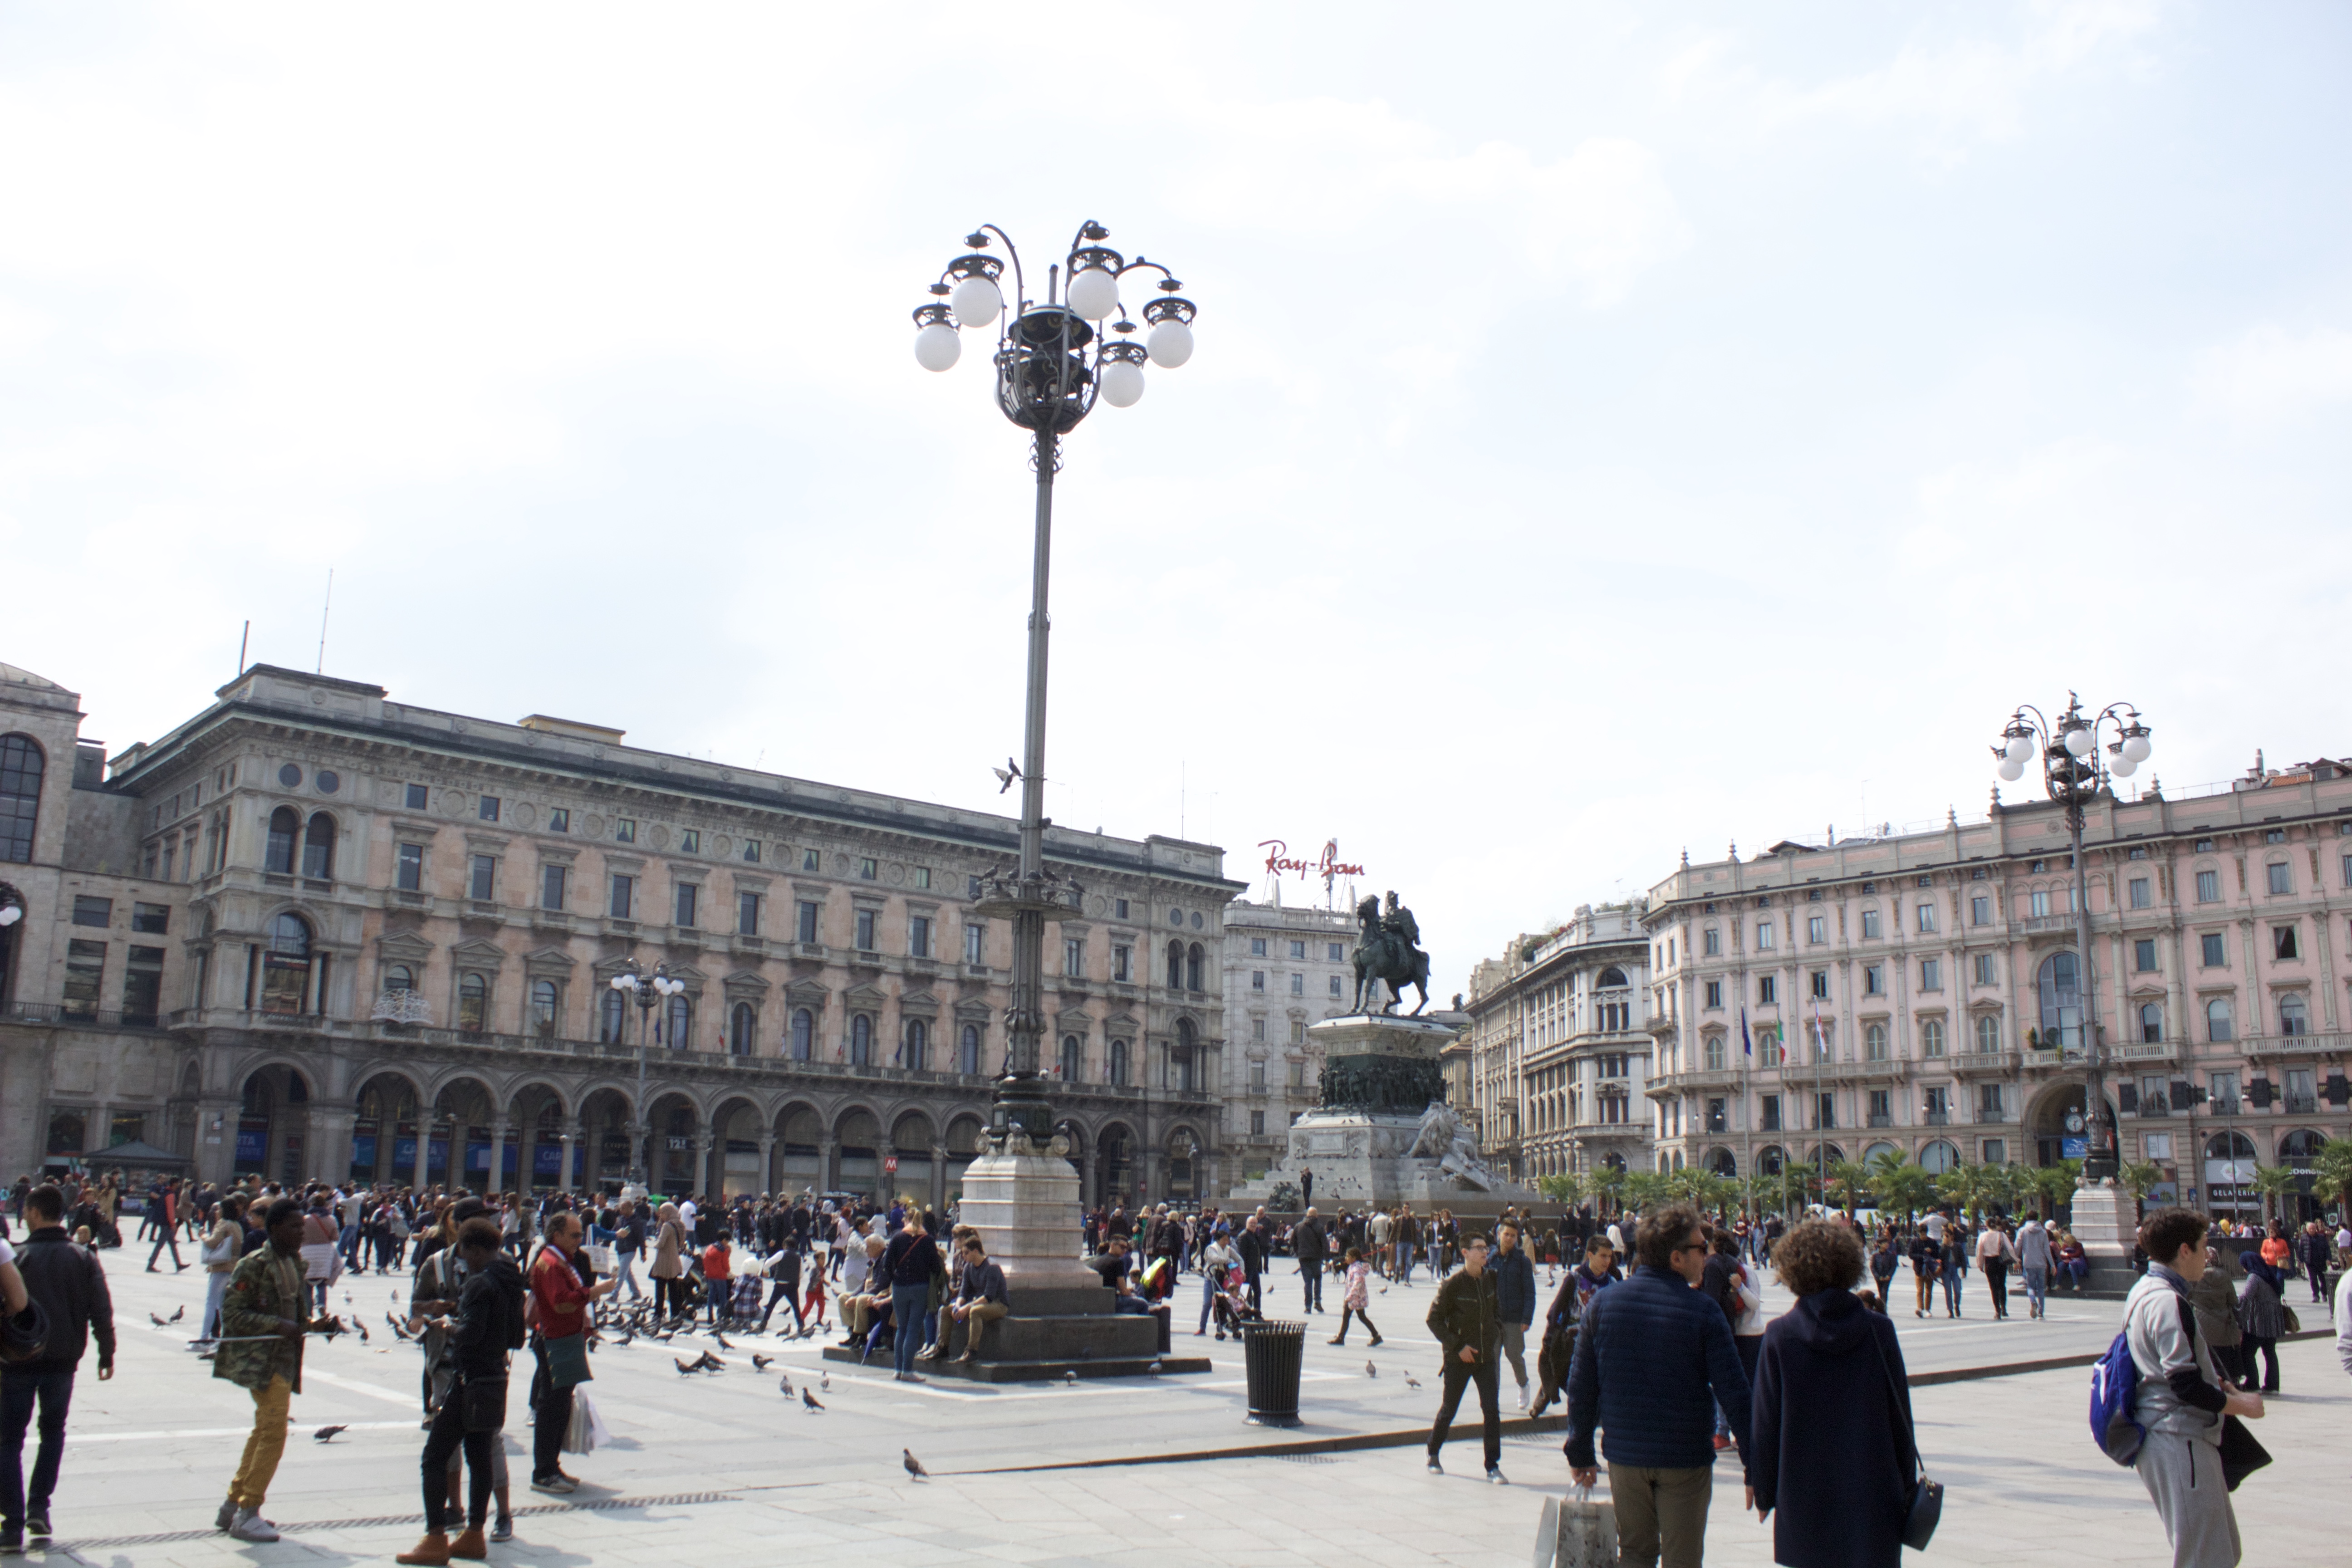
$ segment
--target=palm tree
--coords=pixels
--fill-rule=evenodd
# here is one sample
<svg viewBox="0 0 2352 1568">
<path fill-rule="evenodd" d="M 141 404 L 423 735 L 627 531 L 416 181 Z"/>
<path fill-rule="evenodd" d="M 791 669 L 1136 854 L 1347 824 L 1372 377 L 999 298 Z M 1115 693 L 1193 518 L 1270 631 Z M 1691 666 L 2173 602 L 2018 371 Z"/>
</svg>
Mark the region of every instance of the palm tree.
<svg viewBox="0 0 2352 1568">
<path fill-rule="evenodd" d="M 2031 1173 L 2035 1189 L 2046 1207 L 2048 1218 L 2054 1223 L 2059 1206 L 2070 1202 L 2072 1194 L 2079 1184 L 2082 1161 L 2078 1159 L 2062 1159 L 2056 1165 L 2035 1168 Z"/>
<path fill-rule="evenodd" d="M 2274 1201 L 2300 1190 L 2300 1183 L 2305 1173 L 2287 1165 L 2257 1166 L 2254 1174 L 2254 1184 L 2263 1196 L 2265 1223 L 2273 1217 Z"/>
<path fill-rule="evenodd" d="M 2161 1167 L 2152 1163 L 2141 1162 L 2126 1162 L 2118 1166 L 2117 1182 L 2131 1192 L 2143 1210 L 2149 1194 L 2163 1183 L 2165 1179 Z"/>
<path fill-rule="evenodd" d="M 2338 1139 L 2324 1142 L 2312 1158 L 2312 1171 L 2317 1190 L 2334 1194 L 2346 1214 L 2352 1215 L 2352 1140 Z"/>
<path fill-rule="evenodd" d="M 1920 1209 L 1930 1206 L 1936 1194 L 1936 1178 L 1899 1150 L 1885 1150 L 1869 1161 L 1871 1185 L 1881 1207 L 1902 1211 L 1906 1227 Z"/>
<path fill-rule="evenodd" d="M 1962 1207 L 1972 1228 L 1979 1223 L 1982 1205 L 1990 1190 L 1984 1166 L 1961 1164 L 1936 1177 L 1938 1192 L 1947 1200 Z"/>
<path fill-rule="evenodd" d="M 1622 1211 L 1622 1195 L 1628 1173 L 1622 1167 L 1604 1163 L 1595 1168 L 1589 1175 L 1587 1185 L 1591 1195 L 1602 1205 L 1604 1218 Z"/>
<path fill-rule="evenodd" d="M 1570 1172 L 1537 1177 L 1534 1184 L 1538 1190 L 1567 1209 L 1574 1210 L 1583 1194 L 1583 1184 L 1579 1176 Z"/>
<path fill-rule="evenodd" d="M 1830 1164 L 1827 1171 L 1828 1185 L 1836 1190 L 1846 1215 L 1851 1221 L 1860 1198 L 1869 1189 L 1872 1174 L 1870 1167 L 1863 1163 L 1842 1159 Z"/>
</svg>

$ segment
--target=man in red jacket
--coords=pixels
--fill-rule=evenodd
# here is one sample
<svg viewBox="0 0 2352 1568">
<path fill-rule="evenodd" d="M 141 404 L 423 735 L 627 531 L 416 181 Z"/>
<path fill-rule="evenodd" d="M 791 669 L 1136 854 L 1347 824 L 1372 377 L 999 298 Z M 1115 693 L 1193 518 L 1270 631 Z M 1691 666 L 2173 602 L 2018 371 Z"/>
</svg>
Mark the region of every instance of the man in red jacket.
<svg viewBox="0 0 2352 1568">
<path fill-rule="evenodd" d="M 535 1259 L 529 1280 L 542 1394 L 536 1414 L 533 1436 L 534 1461 L 531 1486 L 534 1490 L 561 1494 L 575 1491 L 577 1480 L 562 1471 L 559 1461 L 571 1420 L 574 1384 L 585 1379 L 585 1338 L 591 1303 L 614 1289 L 609 1278 L 591 1287 L 583 1284 L 572 1262 L 583 1235 L 579 1215 L 563 1211 L 548 1219 L 545 1229 L 546 1245 Z"/>
</svg>

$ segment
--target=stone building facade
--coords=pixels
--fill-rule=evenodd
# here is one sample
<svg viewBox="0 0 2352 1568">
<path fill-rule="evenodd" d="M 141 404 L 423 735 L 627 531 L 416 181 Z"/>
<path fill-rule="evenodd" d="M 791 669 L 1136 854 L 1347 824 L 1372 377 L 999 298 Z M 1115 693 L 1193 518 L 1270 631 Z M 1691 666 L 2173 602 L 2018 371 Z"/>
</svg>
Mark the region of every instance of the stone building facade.
<svg viewBox="0 0 2352 1568">
<path fill-rule="evenodd" d="M 1309 1024 L 1347 1014 L 1353 999 L 1352 951 L 1359 937 L 1353 916 L 1346 911 L 1237 900 L 1226 907 L 1223 966 L 1226 1052 L 1220 1083 L 1230 1187 L 1258 1177 L 1276 1164 L 1286 1144 L 1286 1130 L 1297 1118 L 1318 1104 L 1321 1059 L 1307 1033 Z"/>
<path fill-rule="evenodd" d="M 2105 1055 L 2123 1158 L 2162 1167 L 2166 1195 L 2215 1213 L 2258 1211 L 2253 1169 L 2304 1162 L 2322 1139 L 2352 1137 L 2352 1092 L 2345 1077 L 2352 1019 L 2352 771 L 2325 761 L 2179 798 L 2102 799 L 2090 809 L 2084 839 L 2093 947 L 2090 984 L 2081 984 L 2067 832 L 2057 806 L 1998 803 L 1985 823 L 1822 846 L 1781 843 L 1758 858 L 1683 866 L 1653 889 L 1642 922 L 1656 968 L 1653 1012 L 1661 1073 L 1650 1087 L 1662 1151 L 1724 1172 L 1761 1172 L 1897 1150 L 1935 1170 L 1972 1163 L 2047 1164 L 2077 1151 L 2067 1116 L 2082 1113 L 2085 993 Z"/>
<path fill-rule="evenodd" d="M 29 1171 L 137 1138 L 187 1160 L 193 1172 L 563 1187 L 619 1183 L 643 1142 L 652 1185 L 664 1191 L 891 1191 L 943 1200 L 975 1152 L 1004 1050 L 1012 932 L 969 908 L 976 878 L 1016 854 L 1011 819 L 625 746 L 621 731 L 536 716 L 511 724 L 391 702 L 380 686 L 255 666 L 171 734 L 115 754 L 79 737 L 79 699 L 48 680 L 0 665 L 0 876 L 24 917 L 0 933 L 0 1171 Z M 1220 1190 L 1223 910 L 1235 893 L 1217 848 L 1155 836 L 1140 841 L 1051 828 L 1047 858 L 1084 887 L 1084 914 L 1048 932 L 1048 1064 L 1087 1201 L 1193 1196 Z M 629 961 L 666 964 L 686 991 L 656 1009 L 635 1008 L 607 984 Z"/>
<path fill-rule="evenodd" d="M 1473 972 L 1471 993 L 1465 1000 L 1470 1097 L 1483 1151 L 1498 1171 L 1529 1184 L 1543 1175 L 1588 1172 L 1601 1165 L 1643 1169 L 1651 1159 L 1653 1117 L 1646 1099 L 1651 1075 L 1649 947 L 1640 902 L 1580 907 L 1571 921 L 1549 932 L 1516 937 L 1499 959 L 1482 960 Z"/>
</svg>

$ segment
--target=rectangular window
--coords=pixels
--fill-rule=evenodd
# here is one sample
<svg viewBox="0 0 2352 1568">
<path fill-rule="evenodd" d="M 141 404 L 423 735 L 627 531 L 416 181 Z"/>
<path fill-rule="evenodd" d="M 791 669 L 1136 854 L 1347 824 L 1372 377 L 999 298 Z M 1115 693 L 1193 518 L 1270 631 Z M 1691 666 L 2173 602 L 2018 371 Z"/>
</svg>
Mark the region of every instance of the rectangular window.
<svg viewBox="0 0 2352 1568">
<path fill-rule="evenodd" d="M 1991 954 L 1977 954 L 1973 960 L 1974 982 L 1979 985 L 1992 985 L 1997 984 L 1994 959 Z"/>
<path fill-rule="evenodd" d="M 499 820 L 501 805 L 499 797 L 485 795 L 478 799 L 478 819 L 488 822 L 496 822 Z"/>
<path fill-rule="evenodd" d="M 2144 910 L 2152 907 L 2152 884 L 2149 878 L 2137 878 L 2129 880 L 2127 887 L 2129 907 L 2136 910 Z"/>
<path fill-rule="evenodd" d="M 544 865 L 542 871 L 541 907 L 549 910 L 561 910 L 564 908 L 568 868 L 561 865 Z"/>
<path fill-rule="evenodd" d="M 556 807 L 550 809 L 548 816 L 548 829 L 551 833 L 569 834 L 569 815 L 568 808 Z"/>
<path fill-rule="evenodd" d="M 855 926 L 855 944 L 857 950 L 864 952 L 875 952 L 877 945 L 877 913 L 869 910 L 858 910 L 856 914 Z"/>
<path fill-rule="evenodd" d="M 858 862 L 858 875 L 861 879 L 871 881 L 877 879 L 878 873 L 878 861 L 873 858 L 861 858 Z"/>
<path fill-rule="evenodd" d="M 1756 932 L 1756 946 L 1760 951 L 1769 951 L 1774 947 L 1774 924 L 1769 921 L 1757 922 Z"/>
<path fill-rule="evenodd" d="M 1339 975 L 1334 974 L 1328 977 L 1328 995 L 1336 1000 L 1343 995 L 1342 979 Z"/>
<path fill-rule="evenodd" d="M 75 897 L 71 921 L 74 925 L 104 929 L 110 924 L 111 899 L 82 895 Z"/>
<path fill-rule="evenodd" d="M 625 818 L 616 819 L 614 837 L 616 842 L 625 844 L 634 843 L 636 836 L 636 823 L 635 819 Z"/>
<path fill-rule="evenodd" d="M 1066 976 L 1081 977 L 1085 974 L 1085 943 L 1083 939 L 1068 938 L 1065 942 L 1064 973 Z"/>
<path fill-rule="evenodd" d="M 131 932 L 142 934 L 167 934 L 170 910 L 167 905 L 134 902 L 131 924 Z"/>
<path fill-rule="evenodd" d="M 1932 958 L 1920 961 L 1920 989 L 1924 992 L 1940 991 L 1940 960 Z"/>
<path fill-rule="evenodd" d="M 1295 961 L 1305 961 L 1307 954 L 1307 944 L 1303 940 L 1290 942 L 1290 957 Z"/>
<path fill-rule="evenodd" d="M 2283 844 L 2285 840 L 2285 831 L 2282 828 L 2271 828 L 2264 831 L 2264 842 L 2270 844 Z M 177 797 L 174 797 L 174 815 L 177 816 Z"/>
<path fill-rule="evenodd" d="M 2220 933 L 2205 933 L 2200 936 L 2200 955 L 2202 966 L 2208 968 L 2221 968 L 2226 966 L 2226 954 L 2223 936 Z"/>
<path fill-rule="evenodd" d="M 1949 1089 L 1948 1086 L 1933 1086 L 1926 1089 L 1924 1098 L 1925 1121 L 1929 1125 L 1944 1125 L 1949 1121 Z"/>
<path fill-rule="evenodd" d="M 1980 1122 L 1997 1122 L 2005 1120 L 2004 1091 L 2005 1086 L 1998 1082 L 1979 1083 L 1979 1119 Z"/>
<path fill-rule="evenodd" d="M 1296 996 L 1304 996 L 1304 973 L 1294 973 L 1289 976 L 1290 985 L 1290 994 Z"/>
<path fill-rule="evenodd" d="M 699 853 L 699 834 L 698 829 L 682 829 L 680 836 L 680 852 L 689 854 Z"/>
<path fill-rule="evenodd" d="M 496 857 L 485 854 L 472 856 L 469 891 L 472 900 L 488 902 L 495 897 Z"/>
<path fill-rule="evenodd" d="M 2273 954 L 2275 960 L 2294 960 L 2299 958 L 2299 951 L 2296 927 L 2292 925 L 2273 927 Z"/>
<path fill-rule="evenodd" d="M 1251 942 L 1251 956 L 1263 958 L 1267 955 L 1267 940 L 1263 938 L 1252 938 Z"/>
<path fill-rule="evenodd" d="M 931 869 L 927 867 L 916 867 L 911 871 L 912 885 L 915 889 L 928 890 L 931 886 Z"/>
<path fill-rule="evenodd" d="M 1264 971 L 1252 971 L 1251 987 L 1254 992 L 1264 992 L 1266 988 L 1265 984 L 1266 976 Z"/>
<path fill-rule="evenodd" d="M 1327 961 L 1335 963 L 1346 962 L 1343 945 L 1338 942 L 1327 943 Z"/>
<path fill-rule="evenodd" d="M 2290 895 L 2293 891 L 2291 866 L 2284 862 L 2273 862 L 2266 867 L 2268 892 L 2272 895 Z"/>
<path fill-rule="evenodd" d="M 1249 1115 L 1250 1134 L 1255 1137 L 1263 1136 L 1265 1131 L 1265 1112 L 1262 1110 L 1252 1110 Z"/>
<path fill-rule="evenodd" d="M 1125 899 L 1113 900 L 1114 918 L 1120 921 L 1129 920 L 1129 901 Z"/>
<path fill-rule="evenodd" d="M 2029 893 L 2029 913 L 2031 918 L 2040 919 L 2049 917 L 2052 911 L 2050 894 L 2046 889 L 2034 889 Z"/>
<path fill-rule="evenodd" d="M 1820 1091 L 1815 1095 L 1816 1104 L 1815 1129 L 1826 1131 L 1833 1129 L 1835 1125 L 1835 1091 Z"/>
<path fill-rule="evenodd" d="M 76 939 L 69 941 L 63 994 L 64 1011 L 68 1016 L 88 1017 L 99 1011 L 107 942 Z"/>
<path fill-rule="evenodd" d="M 2352 853 L 2341 857 L 2341 868 L 2344 884 L 2347 888 L 2352 888 Z"/>
<path fill-rule="evenodd" d="M 2214 1115 L 2236 1116 L 2241 1112 L 2238 1075 L 2235 1070 L 2211 1072 L 2210 1082 L 2210 1098 Z"/>
<path fill-rule="evenodd" d="M 682 928 L 693 928 L 696 924 L 698 886 L 689 883 L 680 883 L 675 889 L 674 925 Z"/>
<path fill-rule="evenodd" d="M 1262 1060 L 1253 1060 L 1249 1065 L 1249 1076 L 1248 1088 L 1252 1093 L 1264 1094 L 1267 1089 L 1266 1063 Z M 1255 1020 L 1260 1025 L 1259 1038 L 1263 1037 L 1263 1020 Z"/>
<path fill-rule="evenodd" d="M 1916 906 L 1916 931 L 1923 933 L 1933 933 L 1937 929 L 1934 905 L 1923 903 Z"/>
<path fill-rule="evenodd" d="M 802 856 L 801 868 L 803 872 L 814 873 L 821 870 L 821 852 L 814 848 L 805 848 Z M 978 878 L 973 878 L 972 896 L 977 896 L 977 885 Z"/>
<path fill-rule="evenodd" d="M 754 839 L 745 839 L 740 857 L 744 863 L 757 864 L 761 861 L 761 841 Z"/>
<path fill-rule="evenodd" d="M 1891 1089 L 1876 1089 L 1868 1091 L 1869 1124 L 1874 1127 L 1887 1127 L 1892 1125 Z"/>
<path fill-rule="evenodd" d="M 2158 970 L 2157 952 L 2157 942 L 2152 939 L 2136 939 L 2134 944 L 2136 973 L 2154 973 Z"/>
<path fill-rule="evenodd" d="M 1874 964 L 1864 967 L 1864 984 L 1865 994 L 1883 995 L 1885 992 L 1883 966 Z"/>
<path fill-rule="evenodd" d="M 625 920 L 633 919 L 635 877 L 616 874 L 611 879 L 610 916 L 614 919 Z"/>
<path fill-rule="evenodd" d="M 2196 899 L 2199 903 L 2219 902 L 2221 899 L 2218 870 L 2200 870 L 2196 875 Z"/>
<path fill-rule="evenodd" d="M 933 923 L 929 916 L 910 916 L 908 921 L 908 956 L 929 959 L 932 956 L 931 931 Z"/>
<path fill-rule="evenodd" d="M 1719 956 L 1721 950 L 1719 928 L 1709 927 L 1703 930 L 1703 952 L 1706 956 Z"/>
<path fill-rule="evenodd" d="M 1991 923 L 1991 900 L 1989 896 L 1976 895 L 1970 899 L 1971 924 L 1981 927 Z"/>
<path fill-rule="evenodd" d="M 814 944 L 820 940 L 818 932 L 820 904 L 813 900 L 801 900 L 796 905 L 796 940 L 802 942 Z"/>
<path fill-rule="evenodd" d="M 1113 968 L 1112 980 L 1120 983 L 1132 983 L 1132 948 L 1128 945 L 1114 945 L 1112 952 Z"/>
<path fill-rule="evenodd" d="M 1777 1005 L 1777 977 L 1768 975 L 1759 978 L 1758 984 L 1758 1000 L 1759 1005 Z"/>
<path fill-rule="evenodd" d="M 1723 988 L 1721 980 L 1711 980 L 1704 982 L 1705 1006 L 1711 1009 L 1720 1009 L 1723 1005 Z"/>
<path fill-rule="evenodd" d="M 1766 1094 L 1759 1097 L 1759 1131 L 1782 1131 L 1780 1096 L 1775 1094 Z"/>
<path fill-rule="evenodd" d="M 1822 915 L 1816 914 L 1808 917 L 1808 941 L 1810 944 L 1817 945 L 1824 943 L 1826 940 L 1826 918 Z"/>
<path fill-rule="evenodd" d="M 405 810 L 421 811 L 429 809 L 429 794 L 427 785 L 418 783 L 409 783 L 405 784 L 404 800 Z"/>
<path fill-rule="evenodd" d="M 739 890 L 738 921 L 738 934 L 756 937 L 760 933 L 761 895 L 755 892 Z"/>
<path fill-rule="evenodd" d="M 1261 1017 L 1252 1019 L 1253 1041 L 1260 1043 L 1265 1042 L 1266 1037 L 1266 1020 Z"/>
<path fill-rule="evenodd" d="M 1304 1063 L 1293 1060 L 1289 1065 L 1289 1074 L 1290 1087 L 1296 1089 L 1303 1087 Z M 1293 1045 L 1305 1044 L 1305 1022 L 1294 1019 L 1290 1026 L 1289 1040 Z"/>
<path fill-rule="evenodd" d="M 1861 912 L 1862 935 L 1865 939 L 1878 939 L 1882 934 L 1881 912 L 1874 909 L 1866 909 Z"/>
<path fill-rule="evenodd" d="M 124 981 L 121 1010 L 127 1022 L 151 1024 L 156 1021 L 159 1013 L 165 951 L 160 947 L 131 946 Z"/>
<path fill-rule="evenodd" d="M 1810 977 L 1810 995 L 1815 999 L 1828 999 L 1830 995 L 1829 971 L 1817 969 L 1811 972 Z"/>
</svg>

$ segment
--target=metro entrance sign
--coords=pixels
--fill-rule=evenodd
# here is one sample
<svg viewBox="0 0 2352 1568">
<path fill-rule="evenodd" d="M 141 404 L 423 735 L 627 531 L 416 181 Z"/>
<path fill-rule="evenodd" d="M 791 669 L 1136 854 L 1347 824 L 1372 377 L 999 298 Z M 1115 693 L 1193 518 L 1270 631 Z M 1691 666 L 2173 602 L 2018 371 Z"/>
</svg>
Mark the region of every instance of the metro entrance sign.
<svg viewBox="0 0 2352 1568">
<path fill-rule="evenodd" d="M 898 1158 L 894 1154 L 884 1158 L 884 1169 L 887 1173 L 895 1173 L 898 1167 Z"/>
</svg>

